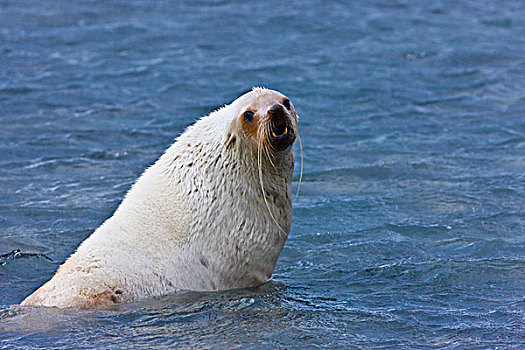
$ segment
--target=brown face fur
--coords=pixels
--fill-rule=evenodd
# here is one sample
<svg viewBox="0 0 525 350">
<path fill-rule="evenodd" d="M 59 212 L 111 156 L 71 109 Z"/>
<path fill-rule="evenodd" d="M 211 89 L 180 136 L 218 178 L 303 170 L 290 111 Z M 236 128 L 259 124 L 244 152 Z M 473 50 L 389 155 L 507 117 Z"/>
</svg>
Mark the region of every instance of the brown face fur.
<svg viewBox="0 0 525 350">
<path fill-rule="evenodd" d="M 286 121 L 285 123 L 290 129 L 290 133 L 294 135 L 289 141 L 293 144 L 297 130 L 297 116 L 293 104 L 287 98 L 287 97 L 276 91 L 263 89 L 255 89 L 246 95 L 247 102 L 245 108 L 240 110 L 240 113 L 235 122 L 242 132 L 245 135 L 256 145 L 263 143 L 270 145 L 272 144 L 271 130 L 276 118 L 271 110 L 277 106 L 281 106 L 282 113 L 280 118 Z M 253 117 L 249 121 L 245 116 L 246 111 L 253 112 Z"/>
</svg>

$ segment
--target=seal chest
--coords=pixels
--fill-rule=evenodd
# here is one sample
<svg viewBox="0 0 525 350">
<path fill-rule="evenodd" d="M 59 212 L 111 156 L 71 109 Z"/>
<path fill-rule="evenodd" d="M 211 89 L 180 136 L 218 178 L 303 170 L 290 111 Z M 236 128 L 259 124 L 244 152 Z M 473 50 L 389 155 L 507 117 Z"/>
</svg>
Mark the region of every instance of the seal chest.
<svg viewBox="0 0 525 350">
<path fill-rule="evenodd" d="M 129 191 L 115 213 L 96 230 L 58 270 L 53 278 L 24 300 L 21 304 L 64 307 L 95 308 L 149 296 L 157 296 L 181 290 L 212 291 L 257 286 L 270 278 L 290 230 L 292 217 L 291 198 L 291 183 L 294 164 L 293 145 L 297 134 L 297 116 L 290 100 L 277 91 L 255 88 L 231 103 L 199 120 L 178 137 L 175 143 L 165 151 L 158 161 L 144 172 Z"/>
</svg>

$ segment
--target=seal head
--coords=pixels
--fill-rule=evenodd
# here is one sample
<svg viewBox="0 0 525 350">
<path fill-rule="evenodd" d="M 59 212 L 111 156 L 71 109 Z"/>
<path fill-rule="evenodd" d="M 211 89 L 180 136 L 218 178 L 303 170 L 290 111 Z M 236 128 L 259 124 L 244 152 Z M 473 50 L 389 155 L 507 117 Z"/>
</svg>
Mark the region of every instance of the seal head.
<svg viewBox="0 0 525 350">
<path fill-rule="evenodd" d="M 290 150 L 296 138 L 297 132 L 297 117 L 294 106 L 288 98 L 279 92 L 262 88 L 256 88 L 238 99 L 239 104 L 244 106 L 238 117 L 233 120 L 231 129 L 233 133 L 238 135 L 241 133 L 251 142 L 252 146 L 258 149 L 262 147 L 266 148 L 267 156 L 282 153 Z"/>
</svg>

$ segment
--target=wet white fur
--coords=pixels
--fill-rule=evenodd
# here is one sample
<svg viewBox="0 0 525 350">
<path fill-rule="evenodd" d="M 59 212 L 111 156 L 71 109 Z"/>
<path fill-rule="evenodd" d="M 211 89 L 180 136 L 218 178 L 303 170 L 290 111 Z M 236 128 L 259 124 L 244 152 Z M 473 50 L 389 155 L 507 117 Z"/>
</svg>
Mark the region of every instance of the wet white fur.
<svg viewBox="0 0 525 350">
<path fill-rule="evenodd" d="M 293 168 L 293 150 L 281 154 L 274 160 L 275 168 L 267 161 L 262 161 L 264 186 L 269 206 L 268 210 L 263 198 L 253 143 L 241 130 L 237 121 L 249 104 L 257 98 L 276 99 L 283 95 L 271 90 L 255 89 L 230 104 L 199 120 L 185 131 L 157 162 L 145 171 L 129 191 L 115 213 L 96 230 L 61 267 L 52 279 L 23 301 L 22 305 L 92 308 L 149 296 L 157 296 L 181 290 L 211 291 L 254 286 L 264 282 L 270 278 L 286 238 L 272 218 L 288 233 L 291 225 L 291 198 L 290 187 Z"/>
</svg>

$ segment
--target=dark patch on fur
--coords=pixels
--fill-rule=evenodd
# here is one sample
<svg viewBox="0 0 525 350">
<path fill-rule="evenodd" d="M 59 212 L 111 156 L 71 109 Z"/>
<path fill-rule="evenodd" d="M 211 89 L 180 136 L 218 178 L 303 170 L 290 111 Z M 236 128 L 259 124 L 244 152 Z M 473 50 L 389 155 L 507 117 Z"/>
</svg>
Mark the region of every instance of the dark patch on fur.
<svg viewBox="0 0 525 350">
<path fill-rule="evenodd" d="M 173 287 L 173 284 L 165 277 L 155 272 L 153 272 L 153 276 L 154 275 L 160 279 L 161 283 L 167 284 L 169 287 Z"/>
</svg>

